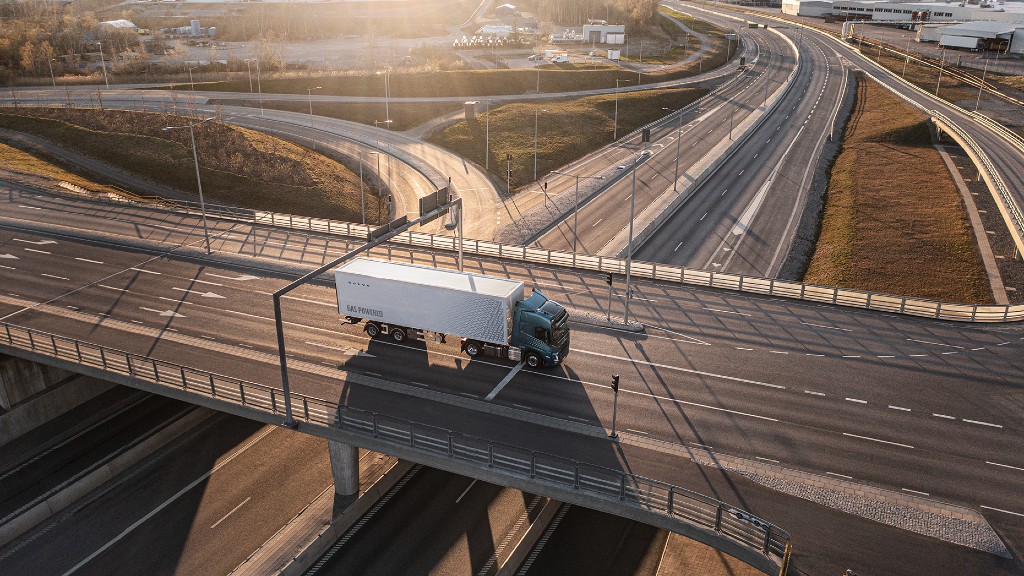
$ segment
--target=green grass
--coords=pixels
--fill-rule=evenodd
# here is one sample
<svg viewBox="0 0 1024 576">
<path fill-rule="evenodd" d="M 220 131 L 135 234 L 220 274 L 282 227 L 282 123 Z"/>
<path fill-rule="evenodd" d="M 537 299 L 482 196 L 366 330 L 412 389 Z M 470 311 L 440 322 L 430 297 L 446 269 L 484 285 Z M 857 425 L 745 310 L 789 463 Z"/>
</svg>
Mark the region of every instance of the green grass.
<svg viewBox="0 0 1024 576">
<path fill-rule="evenodd" d="M 360 219 L 359 177 L 341 164 L 302 147 L 261 133 L 209 121 L 195 129 L 204 193 L 208 201 L 266 210 L 353 221 Z M 164 126 L 188 124 L 189 118 L 150 113 L 52 108 L 19 108 L 17 112 L 0 114 L 0 127 L 36 135 L 63 147 L 97 159 L 126 171 L 141 174 L 150 180 L 188 192 L 195 190 L 194 167 L 188 130 L 162 131 Z M 376 195 L 366 194 L 368 218 L 378 219 Z"/>
<path fill-rule="evenodd" d="M 490 140 L 490 173 L 498 181 L 505 182 L 506 154 L 511 154 L 512 190 L 533 181 L 534 121 L 536 111 L 543 110 L 537 118 L 539 136 L 537 140 L 538 178 L 612 142 L 615 96 L 610 94 L 571 100 L 509 104 L 491 109 L 489 122 Z M 704 89 L 680 89 L 618 94 L 618 136 L 623 135 L 666 114 L 662 108 L 678 109 L 706 94 Z M 463 121 L 431 135 L 430 140 L 484 167 L 486 117 L 481 112 L 474 121 Z"/>
</svg>

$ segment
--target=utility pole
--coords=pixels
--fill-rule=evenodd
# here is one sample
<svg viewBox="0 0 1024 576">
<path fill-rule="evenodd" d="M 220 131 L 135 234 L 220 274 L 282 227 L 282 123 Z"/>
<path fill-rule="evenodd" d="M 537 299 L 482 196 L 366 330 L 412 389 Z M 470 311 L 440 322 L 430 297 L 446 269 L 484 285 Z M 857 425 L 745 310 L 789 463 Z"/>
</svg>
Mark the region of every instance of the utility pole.
<svg viewBox="0 0 1024 576">
<path fill-rule="evenodd" d="M 614 109 L 613 130 L 613 143 L 617 138 L 617 125 L 618 107 L 617 100 L 618 102 L 619 82 L 628 82 L 631 80 L 624 80 L 616 79 L 615 103 Z"/>
<path fill-rule="evenodd" d="M 980 105 L 980 100 L 985 80 L 987 73 L 987 69 L 989 62 L 989 58 L 990 57 L 986 56 L 985 66 L 983 71 L 983 75 L 980 83 L 979 84 L 979 90 L 975 110 L 976 113 Z"/>
<path fill-rule="evenodd" d="M 106 89 L 109 89 L 109 84 L 105 64 L 105 60 L 102 47 L 102 42 L 98 42 L 101 58 L 101 68 L 103 72 L 104 80 Z"/>
<path fill-rule="evenodd" d="M 943 48 L 941 54 L 939 72 L 935 93 L 936 96 L 938 96 L 941 83 L 944 61 L 944 54 L 945 48 Z"/>
</svg>

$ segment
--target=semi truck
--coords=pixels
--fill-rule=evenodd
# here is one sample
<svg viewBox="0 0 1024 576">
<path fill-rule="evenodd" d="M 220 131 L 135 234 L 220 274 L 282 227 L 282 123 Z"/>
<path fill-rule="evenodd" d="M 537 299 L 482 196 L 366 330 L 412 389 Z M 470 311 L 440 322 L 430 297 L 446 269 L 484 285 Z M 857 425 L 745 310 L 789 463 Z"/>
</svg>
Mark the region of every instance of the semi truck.
<svg viewBox="0 0 1024 576">
<path fill-rule="evenodd" d="M 522 362 L 531 367 L 553 367 L 563 362 L 569 352 L 568 314 L 565 308 L 534 288 L 530 297 L 525 297 L 526 287 L 522 281 L 370 258 L 354 258 L 335 268 L 335 275 L 339 312 L 350 324 L 365 322 L 364 330 L 370 338 L 390 337 L 396 344 L 411 339 L 425 339 L 430 335 L 444 343 L 448 335 L 460 338 L 462 351 L 472 357 L 490 355 Z"/>
</svg>

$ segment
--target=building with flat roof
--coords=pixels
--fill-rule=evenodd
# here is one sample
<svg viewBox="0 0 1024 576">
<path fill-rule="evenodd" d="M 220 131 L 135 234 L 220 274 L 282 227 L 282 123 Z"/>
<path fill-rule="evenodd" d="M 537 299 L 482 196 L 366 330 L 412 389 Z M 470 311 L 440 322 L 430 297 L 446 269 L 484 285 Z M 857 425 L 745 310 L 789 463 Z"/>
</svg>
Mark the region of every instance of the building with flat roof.
<svg viewBox="0 0 1024 576">
<path fill-rule="evenodd" d="M 892 2 L 884 0 L 782 0 L 782 11 L 787 14 L 817 17 L 834 16 L 852 20 L 869 20 L 879 22 L 904 22 L 915 21 L 938 22 L 962 22 L 987 21 L 1017 23 L 1024 23 L 1024 2 L 1005 2 L 997 0 L 969 0 L 961 3 L 943 2 Z"/>
</svg>

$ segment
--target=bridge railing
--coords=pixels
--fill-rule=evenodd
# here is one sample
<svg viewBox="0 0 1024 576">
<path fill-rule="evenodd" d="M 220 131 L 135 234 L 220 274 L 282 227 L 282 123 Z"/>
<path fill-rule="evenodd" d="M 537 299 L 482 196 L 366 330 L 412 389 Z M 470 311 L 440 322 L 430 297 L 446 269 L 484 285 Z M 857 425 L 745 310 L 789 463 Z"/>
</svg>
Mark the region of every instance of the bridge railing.
<svg viewBox="0 0 1024 576">
<path fill-rule="evenodd" d="M 541 482 L 598 499 L 615 502 L 681 522 L 699 526 L 729 537 L 763 554 L 782 557 L 790 538 L 786 531 L 745 511 L 718 500 L 675 485 L 605 467 L 374 412 L 342 406 L 334 402 L 292 392 L 293 414 L 300 421 L 341 430 L 388 444 L 401 446 L 500 472 L 506 475 Z M 282 391 L 273 387 L 8 323 L 2 323 L 0 347 L 15 348 L 97 369 L 106 372 L 275 415 L 284 415 L 285 409 Z"/>
<path fill-rule="evenodd" d="M 962 322 L 999 322 L 1024 320 L 1024 305 L 981 305 L 945 302 L 919 298 L 776 279 L 695 269 L 633 260 L 631 268 L 631 277 L 700 286 L 900 314 Z M 603 273 L 626 274 L 626 260 L 615 257 L 598 256 L 468 239 L 464 243 L 464 252 L 478 256 L 502 258 Z M 342 221 L 206 204 L 207 213 L 219 217 L 304 231 L 363 238 L 375 227 Z M 450 251 L 457 251 L 457 239 L 452 236 L 413 232 L 407 232 L 391 238 L 390 243 Z M 163 201 L 171 208 L 199 213 L 199 203 L 177 201 Z M 1007 193 L 1004 198 L 1009 199 L 1017 222 L 1024 228 L 1024 218 Z"/>
</svg>

